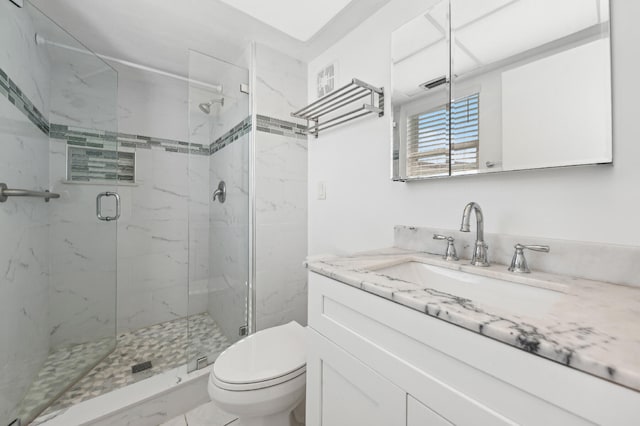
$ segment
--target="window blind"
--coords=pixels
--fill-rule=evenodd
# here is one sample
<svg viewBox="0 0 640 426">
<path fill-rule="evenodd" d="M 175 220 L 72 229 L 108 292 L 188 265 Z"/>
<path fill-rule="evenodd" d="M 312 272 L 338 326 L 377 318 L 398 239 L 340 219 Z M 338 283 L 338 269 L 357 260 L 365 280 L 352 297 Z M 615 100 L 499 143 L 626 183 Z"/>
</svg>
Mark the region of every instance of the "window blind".
<svg viewBox="0 0 640 426">
<path fill-rule="evenodd" d="M 451 172 L 477 169 L 478 163 L 479 129 L 479 94 L 472 95 L 455 101 L 448 105 L 442 106 L 435 109 L 410 116 L 407 121 L 407 176 L 412 177 L 448 176 Z"/>
<path fill-rule="evenodd" d="M 479 93 L 451 102 L 451 172 L 457 172 L 478 169 L 479 127 Z"/>
</svg>

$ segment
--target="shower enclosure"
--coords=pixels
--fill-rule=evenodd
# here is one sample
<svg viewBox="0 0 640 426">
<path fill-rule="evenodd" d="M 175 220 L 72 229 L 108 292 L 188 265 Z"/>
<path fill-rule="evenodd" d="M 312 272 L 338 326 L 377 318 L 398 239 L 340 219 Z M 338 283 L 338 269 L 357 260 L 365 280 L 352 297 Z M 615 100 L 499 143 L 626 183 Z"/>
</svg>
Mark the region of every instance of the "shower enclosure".
<svg viewBox="0 0 640 426">
<path fill-rule="evenodd" d="M 26 2 L 21 10 L 4 0 L 0 4 L 0 30 L 2 43 L 0 69 L 0 132 L 2 136 L 0 181 L 11 188 L 58 193 L 61 197 L 47 201 L 37 197 L 9 197 L 0 204 L 0 270 L 0 314 L 1 318 L 0 373 L 0 422 L 6 425 L 16 418 L 28 422 L 108 354 L 116 346 L 116 220 L 116 198 L 120 179 L 125 179 L 127 161 L 119 157 L 117 150 L 117 72 Z"/>
<path fill-rule="evenodd" d="M 250 172 L 249 163 L 251 123 L 248 69 L 231 64 L 196 51 L 189 51 L 189 137 L 191 148 L 189 158 L 190 201 L 189 206 L 189 307 L 191 318 L 207 316 L 217 324 L 224 339 L 216 346 L 208 348 L 199 341 L 194 326 L 190 330 L 190 343 L 188 347 L 189 370 L 193 370 L 204 363 L 213 362 L 222 349 L 248 333 L 251 308 L 250 303 Z M 199 148 L 205 155 L 199 155 Z"/>
<path fill-rule="evenodd" d="M 188 52 L 189 75 L 170 79 L 113 62 L 91 52 L 27 1 L 21 9 L 6 0 L 0 0 L 0 182 L 10 188 L 37 192 L 41 197 L 8 196 L 0 206 L 0 424 L 10 424 L 16 418 L 27 424 L 45 410 L 52 412 L 187 363 L 189 371 L 211 364 L 222 350 L 246 334 L 251 323 L 250 270 L 250 105 L 248 69 L 194 51 Z M 220 182 L 225 181 L 225 197 L 212 197 Z M 60 195 L 47 201 L 46 191 Z"/>
</svg>

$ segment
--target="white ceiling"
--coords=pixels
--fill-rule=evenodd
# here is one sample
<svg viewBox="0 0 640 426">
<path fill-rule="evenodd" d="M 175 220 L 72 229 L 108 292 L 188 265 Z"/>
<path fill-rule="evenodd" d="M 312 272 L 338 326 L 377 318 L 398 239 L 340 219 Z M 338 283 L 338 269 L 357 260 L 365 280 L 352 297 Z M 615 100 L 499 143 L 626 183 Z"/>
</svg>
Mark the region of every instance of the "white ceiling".
<svg viewBox="0 0 640 426">
<path fill-rule="evenodd" d="M 225 3 L 301 41 L 307 41 L 349 4 L 352 0 L 323 0 L 322 2 L 315 0 L 220 0 Z"/>
<path fill-rule="evenodd" d="M 252 39 L 306 62 L 321 53 L 378 10 L 390 0 L 342 0 L 346 5 L 307 41 L 301 41 L 233 7 L 221 0 L 94 0 L 31 0 L 33 4 L 89 48 L 98 53 L 183 75 L 188 75 L 188 50 L 193 49 L 232 62 L 237 62 L 243 55 Z M 311 11 L 308 6 L 312 2 L 298 0 L 294 3 L 305 3 L 308 7 L 285 10 L 273 6 L 274 1 L 261 0 L 269 4 L 275 14 L 286 15 L 291 19 L 301 19 Z M 314 1 L 322 7 L 327 2 Z"/>
<path fill-rule="evenodd" d="M 394 97 L 421 95 L 425 93 L 418 85 L 449 73 L 449 56 L 451 52 L 453 63 L 452 73 L 457 77 L 552 42 L 608 20 L 608 2 L 596 0 L 484 0 L 456 0 L 449 15 L 448 5 L 443 2 L 394 31 L 392 35 L 392 58 L 394 65 Z M 450 24 L 453 43 L 450 53 L 446 34 Z"/>
</svg>

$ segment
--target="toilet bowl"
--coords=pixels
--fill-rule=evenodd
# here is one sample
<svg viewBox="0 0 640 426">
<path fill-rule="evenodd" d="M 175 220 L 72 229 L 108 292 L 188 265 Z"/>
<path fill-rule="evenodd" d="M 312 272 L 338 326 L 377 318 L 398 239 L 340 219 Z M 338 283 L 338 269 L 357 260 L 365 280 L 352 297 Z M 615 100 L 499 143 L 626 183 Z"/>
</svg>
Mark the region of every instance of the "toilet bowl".
<svg viewBox="0 0 640 426">
<path fill-rule="evenodd" d="M 303 402 L 305 393 L 306 371 L 305 328 L 293 321 L 287 324 L 263 330 L 249 336 L 226 349 L 215 361 L 209 377 L 208 391 L 212 400 L 219 408 L 238 417 L 238 426 L 291 426 L 293 415 L 292 411 Z"/>
</svg>

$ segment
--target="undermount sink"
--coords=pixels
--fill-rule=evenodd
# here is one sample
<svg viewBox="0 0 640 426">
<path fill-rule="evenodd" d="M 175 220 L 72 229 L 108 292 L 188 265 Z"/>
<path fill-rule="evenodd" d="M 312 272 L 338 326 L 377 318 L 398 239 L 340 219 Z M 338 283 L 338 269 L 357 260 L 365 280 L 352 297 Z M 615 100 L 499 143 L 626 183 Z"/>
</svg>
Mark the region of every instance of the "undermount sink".
<svg viewBox="0 0 640 426">
<path fill-rule="evenodd" d="M 412 283 L 424 288 L 428 288 L 459 297 L 467 299 L 480 306 L 485 305 L 518 314 L 537 317 L 545 314 L 549 308 L 563 296 L 563 291 L 546 288 L 537 287 L 511 281 L 503 280 L 449 269 L 416 261 L 410 261 L 396 265 L 377 269 L 372 268 L 372 272 L 394 279 Z"/>
</svg>

